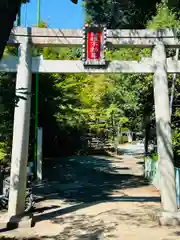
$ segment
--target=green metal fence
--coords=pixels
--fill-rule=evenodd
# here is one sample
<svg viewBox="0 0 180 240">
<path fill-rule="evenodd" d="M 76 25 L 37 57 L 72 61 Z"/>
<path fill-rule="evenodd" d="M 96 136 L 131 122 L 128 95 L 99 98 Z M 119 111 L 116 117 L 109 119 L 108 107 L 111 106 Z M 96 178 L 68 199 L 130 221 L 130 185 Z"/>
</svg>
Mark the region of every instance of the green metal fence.
<svg viewBox="0 0 180 240">
<path fill-rule="evenodd" d="M 160 174 L 158 165 L 158 161 L 153 159 L 153 158 L 149 156 L 150 157 L 146 157 L 145 162 L 145 178 L 147 178 L 151 184 L 153 184 L 158 190 L 160 187 Z M 176 168 L 175 166 L 175 173 L 176 189 L 176 193 L 177 203 L 178 209 L 180 206 L 180 168 Z"/>
</svg>

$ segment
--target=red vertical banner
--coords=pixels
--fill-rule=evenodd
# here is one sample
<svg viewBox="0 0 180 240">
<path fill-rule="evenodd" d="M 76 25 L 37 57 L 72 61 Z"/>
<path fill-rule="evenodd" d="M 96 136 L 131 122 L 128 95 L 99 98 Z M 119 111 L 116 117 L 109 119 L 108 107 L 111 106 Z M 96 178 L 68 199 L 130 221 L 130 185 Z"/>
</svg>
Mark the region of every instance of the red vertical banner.
<svg viewBox="0 0 180 240">
<path fill-rule="evenodd" d="M 106 28 L 103 26 L 98 26 L 86 25 L 83 30 L 83 53 L 82 60 L 84 64 L 84 66 L 89 67 L 96 66 L 105 66 L 107 65 L 105 57 L 106 41 L 107 37 Z"/>
<path fill-rule="evenodd" d="M 87 37 L 87 59 L 92 60 L 96 60 L 96 61 L 100 60 L 101 54 L 101 46 L 102 32 L 88 32 Z"/>
</svg>

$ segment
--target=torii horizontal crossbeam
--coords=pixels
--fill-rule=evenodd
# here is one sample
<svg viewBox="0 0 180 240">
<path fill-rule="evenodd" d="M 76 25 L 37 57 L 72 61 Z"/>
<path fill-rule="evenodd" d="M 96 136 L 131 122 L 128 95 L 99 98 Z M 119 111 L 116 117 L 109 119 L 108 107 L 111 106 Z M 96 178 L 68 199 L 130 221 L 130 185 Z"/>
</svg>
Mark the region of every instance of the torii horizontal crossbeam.
<svg viewBox="0 0 180 240">
<path fill-rule="evenodd" d="M 32 59 L 32 72 L 35 73 L 86 73 L 97 74 L 120 73 L 153 73 L 155 70 L 154 64 L 151 58 L 146 58 L 139 62 L 137 61 L 113 61 L 108 64 L 106 68 L 88 68 L 84 67 L 83 62 L 79 60 L 45 60 L 40 57 L 35 57 L 33 58 Z M 14 56 L 10 56 L 5 58 L 0 62 L 0 71 L 3 72 L 16 72 L 18 64 L 19 58 Z M 180 61 L 176 61 L 171 59 L 167 59 L 167 70 L 170 74 L 175 72 L 180 73 Z"/>
<path fill-rule="evenodd" d="M 74 30 L 70 29 L 63 29 L 43 28 L 39 28 L 35 27 L 31 28 L 15 27 L 14 28 L 11 33 L 8 44 L 18 44 L 22 42 L 24 37 L 28 37 L 31 43 L 36 45 L 47 46 L 60 46 L 77 47 L 83 45 L 83 31 L 79 29 Z M 158 39 L 161 39 L 166 46 L 174 47 L 176 48 L 180 47 L 179 34 L 179 30 L 171 30 L 165 29 L 156 31 L 144 29 L 145 30 L 107 30 L 107 44 L 115 46 L 128 47 L 133 46 L 146 48 L 144 47 L 150 47 L 154 46 Z"/>
</svg>

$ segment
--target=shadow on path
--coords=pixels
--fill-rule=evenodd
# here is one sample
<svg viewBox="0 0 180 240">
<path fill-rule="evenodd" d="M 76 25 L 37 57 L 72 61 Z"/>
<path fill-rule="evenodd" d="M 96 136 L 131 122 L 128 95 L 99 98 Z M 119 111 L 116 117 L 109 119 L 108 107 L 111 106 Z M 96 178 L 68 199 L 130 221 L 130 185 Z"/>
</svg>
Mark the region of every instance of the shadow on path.
<svg viewBox="0 0 180 240">
<path fill-rule="evenodd" d="M 77 204 L 63 208 L 59 209 L 60 210 L 55 209 L 54 211 L 46 213 L 43 213 L 37 216 L 35 216 L 35 221 L 37 222 L 49 219 L 53 219 L 57 217 L 65 214 L 72 213 L 78 210 L 90 207 L 104 202 L 150 202 L 160 202 L 160 197 L 148 197 L 144 196 L 140 197 L 122 196 L 108 197 L 107 201 L 96 201 L 89 203 L 83 203 Z"/>
<path fill-rule="evenodd" d="M 34 193 L 39 196 L 45 196 L 48 200 L 48 194 L 51 199 L 64 199 L 70 202 L 76 202 L 90 203 L 96 201 L 102 200 L 107 200 L 109 196 L 116 192 L 126 188 L 134 188 L 146 185 L 148 184 L 143 176 L 139 176 L 133 175 L 132 169 L 122 164 L 122 160 L 115 159 L 115 163 L 114 165 L 113 158 L 105 156 L 81 156 L 77 157 L 73 157 L 61 159 L 50 159 L 44 163 L 44 177 L 48 180 L 46 183 L 39 185 L 34 188 Z M 53 198 L 52 194 L 56 193 Z"/>
</svg>

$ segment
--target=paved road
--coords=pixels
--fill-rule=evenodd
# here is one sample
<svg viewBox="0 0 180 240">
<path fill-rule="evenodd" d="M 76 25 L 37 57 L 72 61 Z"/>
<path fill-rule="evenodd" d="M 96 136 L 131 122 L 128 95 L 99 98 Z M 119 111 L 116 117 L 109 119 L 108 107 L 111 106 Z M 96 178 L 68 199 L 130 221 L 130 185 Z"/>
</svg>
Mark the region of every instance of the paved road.
<svg viewBox="0 0 180 240">
<path fill-rule="evenodd" d="M 42 195 L 48 195 L 54 193 L 58 193 L 60 197 L 68 199 L 71 201 L 89 202 L 93 201 L 106 199 L 115 191 L 119 189 L 136 187 L 138 185 L 144 185 L 145 183 L 143 176 L 142 157 L 142 151 L 143 153 L 142 145 L 132 145 L 128 145 L 119 147 L 119 151 L 124 153 L 125 155 L 118 155 L 116 158 L 108 155 L 98 156 L 76 156 L 68 158 L 61 159 L 53 162 L 52 160 L 46 164 L 44 171 L 45 176 L 50 182 L 36 188 L 34 193 Z M 136 161 L 132 155 L 136 155 Z M 126 154 L 128 156 L 124 158 Z M 128 159 L 127 161 L 124 159 Z"/>
<path fill-rule="evenodd" d="M 128 155 L 136 156 L 138 154 L 143 154 L 144 152 L 144 144 L 142 143 L 138 143 L 136 144 L 128 144 L 120 145 L 118 148 L 118 149 L 121 154 Z"/>
</svg>

